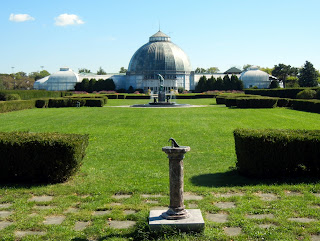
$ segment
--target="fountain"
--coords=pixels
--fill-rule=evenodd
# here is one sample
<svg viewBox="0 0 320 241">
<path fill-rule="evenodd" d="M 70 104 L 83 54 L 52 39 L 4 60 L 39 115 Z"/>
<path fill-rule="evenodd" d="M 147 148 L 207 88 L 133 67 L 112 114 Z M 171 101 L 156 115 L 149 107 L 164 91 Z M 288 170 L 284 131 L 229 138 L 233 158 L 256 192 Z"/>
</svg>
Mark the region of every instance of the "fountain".
<svg viewBox="0 0 320 241">
<path fill-rule="evenodd" d="M 178 104 L 174 102 L 170 101 L 172 100 L 174 96 L 174 92 L 170 90 L 170 94 L 166 94 L 166 92 L 164 86 L 164 79 L 162 75 L 160 74 L 158 74 L 158 78 L 160 82 L 158 95 L 156 96 L 155 97 L 152 90 L 150 94 L 150 99 L 151 101 L 147 104 L 143 104 L 133 105 L 130 107 L 186 107 L 191 106 L 188 104 Z"/>
<path fill-rule="evenodd" d="M 190 150 L 190 146 L 179 146 L 176 141 L 172 137 L 168 140 L 171 141 L 173 145 L 164 147 L 161 149 L 168 155 L 169 161 L 169 170 L 170 192 L 170 202 L 169 209 L 165 212 L 162 210 L 151 210 L 149 217 L 149 225 L 151 230 L 160 230 L 166 227 L 174 227 L 184 231 L 202 231 L 205 225 L 200 209 L 185 209 L 183 195 L 184 184 L 183 165 L 184 154 Z"/>
</svg>

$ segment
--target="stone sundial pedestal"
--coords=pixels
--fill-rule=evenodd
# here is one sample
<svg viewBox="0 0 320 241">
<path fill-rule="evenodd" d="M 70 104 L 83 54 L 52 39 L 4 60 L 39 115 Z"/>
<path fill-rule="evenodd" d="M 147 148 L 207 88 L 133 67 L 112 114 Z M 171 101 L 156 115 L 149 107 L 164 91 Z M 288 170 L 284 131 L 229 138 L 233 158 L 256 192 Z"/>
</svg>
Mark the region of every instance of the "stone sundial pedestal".
<svg viewBox="0 0 320 241">
<path fill-rule="evenodd" d="M 183 196 L 184 188 L 183 162 L 184 156 L 186 152 L 190 151 L 190 146 L 179 146 L 174 139 L 170 138 L 172 142 L 172 146 L 163 147 L 162 150 L 168 155 L 169 161 L 169 168 L 170 190 L 170 202 L 169 209 L 165 212 L 162 210 L 150 210 L 149 220 L 150 230 L 161 230 L 161 228 L 173 227 L 185 231 L 202 231 L 204 228 L 204 221 L 200 209 L 185 209 Z"/>
</svg>

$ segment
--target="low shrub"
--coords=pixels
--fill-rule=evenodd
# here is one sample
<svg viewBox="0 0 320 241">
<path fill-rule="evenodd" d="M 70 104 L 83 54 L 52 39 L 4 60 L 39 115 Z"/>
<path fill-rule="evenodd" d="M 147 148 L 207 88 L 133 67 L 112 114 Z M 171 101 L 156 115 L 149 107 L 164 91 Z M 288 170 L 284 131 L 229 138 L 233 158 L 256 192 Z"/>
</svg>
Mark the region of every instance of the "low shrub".
<svg viewBox="0 0 320 241">
<path fill-rule="evenodd" d="M 12 111 L 16 111 L 20 110 L 27 109 L 35 108 L 35 100 L 16 100 L 12 101 L 0 101 L 0 113 L 3 113 Z"/>
<path fill-rule="evenodd" d="M 105 102 L 103 98 L 93 98 L 89 99 L 86 99 L 85 106 L 90 107 L 103 107 L 105 103 Z"/>
<path fill-rule="evenodd" d="M 304 90 L 299 92 L 296 97 L 298 99 L 311 99 L 315 98 L 316 94 L 316 91 L 311 89 L 306 89 Z"/>
<path fill-rule="evenodd" d="M 77 98 L 57 98 L 53 99 L 49 99 L 48 103 L 48 107 L 51 108 L 69 107 L 77 107 L 78 102 L 80 102 L 80 107 L 85 105 L 86 101 L 85 99 Z"/>
<path fill-rule="evenodd" d="M 52 183 L 65 181 L 78 170 L 85 155 L 85 151 L 88 144 L 88 135 L 49 133 L 39 133 L 17 132 L 8 133 L 4 132 L 0 132 L 0 154 L 1 158 L 0 179 L 2 181 L 27 181 L 48 182 Z"/>
<path fill-rule="evenodd" d="M 19 100 L 21 100 L 20 96 L 17 94 L 9 94 L 7 95 L 6 96 L 6 101 Z"/>
<path fill-rule="evenodd" d="M 76 96 L 68 96 L 64 98 L 67 98 L 84 99 L 88 100 L 86 99 L 102 99 L 104 104 L 107 104 L 108 99 L 107 95 L 102 94 L 100 95 L 92 95 Z"/>
<path fill-rule="evenodd" d="M 257 95 L 274 97 L 285 98 L 295 99 L 298 93 L 306 89 L 318 90 L 319 88 L 320 87 L 315 87 L 313 88 L 288 88 L 270 89 L 247 89 L 245 90 L 245 94 Z"/>
<path fill-rule="evenodd" d="M 234 132 L 235 146 L 237 161 L 236 165 L 239 172 L 244 175 L 248 176 L 269 178 L 286 176 L 309 175 L 314 175 L 320 177 L 320 130 L 263 130 L 241 129 L 236 129 Z"/>
</svg>

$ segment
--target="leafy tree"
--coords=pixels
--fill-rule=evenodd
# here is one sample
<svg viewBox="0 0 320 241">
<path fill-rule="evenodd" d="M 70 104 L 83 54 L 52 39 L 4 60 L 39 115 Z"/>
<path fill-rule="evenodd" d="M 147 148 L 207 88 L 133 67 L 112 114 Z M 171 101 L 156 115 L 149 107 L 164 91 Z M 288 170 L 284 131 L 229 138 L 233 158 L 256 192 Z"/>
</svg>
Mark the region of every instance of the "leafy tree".
<svg viewBox="0 0 320 241">
<path fill-rule="evenodd" d="M 296 88 L 301 86 L 299 84 L 298 81 L 299 80 L 298 77 L 292 76 L 288 76 L 286 82 L 286 87 L 289 88 Z"/>
<path fill-rule="evenodd" d="M 126 73 L 127 71 L 128 70 L 123 67 L 121 67 L 119 73 Z"/>
<path fill-rule="evenodd" d="M 270 75 L 272 75 L 273 68 L 264 67 L 266 68 L 262 67 L 261 66 L 260 70 L 265 72 L 269 74 Z"/>
<path fill-rule="evenodd" d="M 313 66 L 309 61 L 306 61 L 304 67 L 300 70 L 299 81 L 299 85 L 302 87 L 313 87 L 318 86 L 318 81 L 317 83 L 318 75 L 315 68 Z"/>
<path fill-rule="evenodd" d="M 88 69 L 84 68 L 82 68 L 78 69 L 78 72 L 81 73 L 90 73 L 92 72 Z"/>
<path fill-rule="evenodd" d="M 219 68 L 217 67 L 211 67 L 207 69 L 206 72 L 207 73 L 214 74 L 212 73 L 217 73 L 219 70 Z"/>
<path fill-rule="evenodd" d="M 291 65 L 286 65 L 281 63 L 279 64 L 274 66 L 274 69 L 272 71 L 272 75 L 276 77 L 282 81 L 283 81 L 284 87 L 286 87 L 286 81 L 288 76 L 296 76 L 297 72 L 297 68 L 293 67 L 289 66 Z"/>
<path fill-rule="evenodd" d="M 206 69 L 197 67 L 195 70 L 195 73 L 206 73 Z"/>
<path fill-rule="evenodd" d="M 36 81 L 50 75 L 50 74 L 47 70 L 43 70 L 39 72 L 33 72 L 29 74 L 29 77 L 34 79 Z"/>
<path fill-rule="evenodd" d="M 247 69 L 249 68 L 254 65 L 248 64 L 247 64 L 243 66 L 243 71 L 249 70 Z"/>
<path fill-rule="evenodd" d="M 101 66 L 97 72 L 97 75 L 106 75 L 107 74 L 102 68 Z"/>
</svg>

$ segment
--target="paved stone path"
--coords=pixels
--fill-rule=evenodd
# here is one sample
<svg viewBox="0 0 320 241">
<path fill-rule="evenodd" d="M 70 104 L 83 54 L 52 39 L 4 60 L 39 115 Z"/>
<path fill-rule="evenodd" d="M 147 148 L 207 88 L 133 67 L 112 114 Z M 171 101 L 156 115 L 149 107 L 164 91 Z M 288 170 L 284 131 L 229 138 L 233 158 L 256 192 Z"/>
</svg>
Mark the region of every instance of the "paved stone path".
<svg viewBox="0 0 320 241">
<path fill-rule="evenodd" d="M 287 220 L 301 223 L 307 223 L 314 222 L 318 221 L 316 219 L 308 218 L 290 218 Z"/>
<path fill-rule="evenodd" d="M 123 194 L 116 194 L 112 196 L 112 198 L 119 199 L 126 199 L 131 197 L 133 195 Z"/>
<path fill-rule="evenodd" d="M 228 236 L 237 236 L 241 234 L 242 229 L 238 227 L 226 227 L 225 226 L 224 231 Z"/>
<path fill-rule="evenodd" d="M 120 229 L 125 229 L 133 227 L 136 223 L 135 221 L 112 221 L 108 222 L 108 223 L 111 228 Z"/>
<path fill-rule="evenodd" d="M 225 223 L 228 221 L 228 217 L 229 215 L 228 214 L 220 213 L 214 214 L 208 213 L 207 215 L 207 219 L 210 221 L 218 223 Z"/>
<path fill-rule="evenodd" d="M 65 214 L 72 213 L 76 213 L 80 210 L 77 208 L 71 207 L 64 211 Z"/>
<path fill-rule="evenodd" d="M 320 235 L 312 235 L 311 237 L 311 241 L 320 241 Z"/>
<path fill-rule="evenodd" d="M 256 214 L 252 215 L 247 215 L 246 218 L 251 219 L 267 219 L 265 218 L 273 219 L 274 217 L 274 215 L 272 214 Z"/>
<path fill-rule="evenodd" d="M 269 193 L 256 193 L 257 196 L 260 197 L 261 200 L 266 201 L 273 201 L 278 199 L 278 198 L 275 194 Z"/>
<path fill-rule="evenodd" d="M 219 208 L 221 209 L 225 209 L 236 208 L 236 206 L 234 202 L 217 202 L 219 203 L 215 203 L 214 205 Z"/>
<path fill-rule="evenodd" d="M 112 213 L 111 212 L 111 210 L 101 210 L 99 211 L 95 211 L 93 212 L 93 216 L 100 216 L 108 214 Z"/>
<path fill-rule="evenodd" d="M 134 210 L 124 210 L 124 214 L 127 215 L 135 214 L 137 212 Z"/>
<path fill-rule="evenodd" d="M 268 229 L 272 227 L 276 227 L 276 225 L 272 224 L 259 224 L 259 226 L 258 224 L 259 228 L 266 229 Z"/>
<path fill-rule="evenodd" d="M 184 192 L 184 200 L 202 200 L 203 198 L 203 196 L 198 195 L 191 193 L 186 192 L 185 194 Z"/>
<path fill-rule="evenodd" d="M 6 218 L 13 214 L 13 211 L 0 211 L 0 218 Z"/>
<path fill-rule="evenodd" d="M 244 194 L 242 193 L 236 193 L 231 192 L 227 193 L 212 193 L 213 196 L 220 198 L 227 198 L 239 196 L 244 196 Z"/>
<path fill-rule="evenodd" d="M 74 228 L 75 231 L 80 231 L 84 230 L 88 225 L 89 227 L 90 222 L 82 222 L 78 221 L 80 222 L 76 222 Z"/>
<path fill-rule="evenodd" d="M 146 198 L 152 198 L 165 197 L 163 195 L 159 194 L 141 194 L 141 197 Z"/>
<path fill-rule="evenodd" d="M 0 209 L 5 209 L 10 207 L 13 205 L 10 203 L 2 203 L 4 204 L 0 204 Z"/>
<path fill-rule="evenodd" d="M 33 209 L 46 210 L 57 208 L 57 206 L 43 205 L 35 205 L 33 208 Z"/>
</svg>

